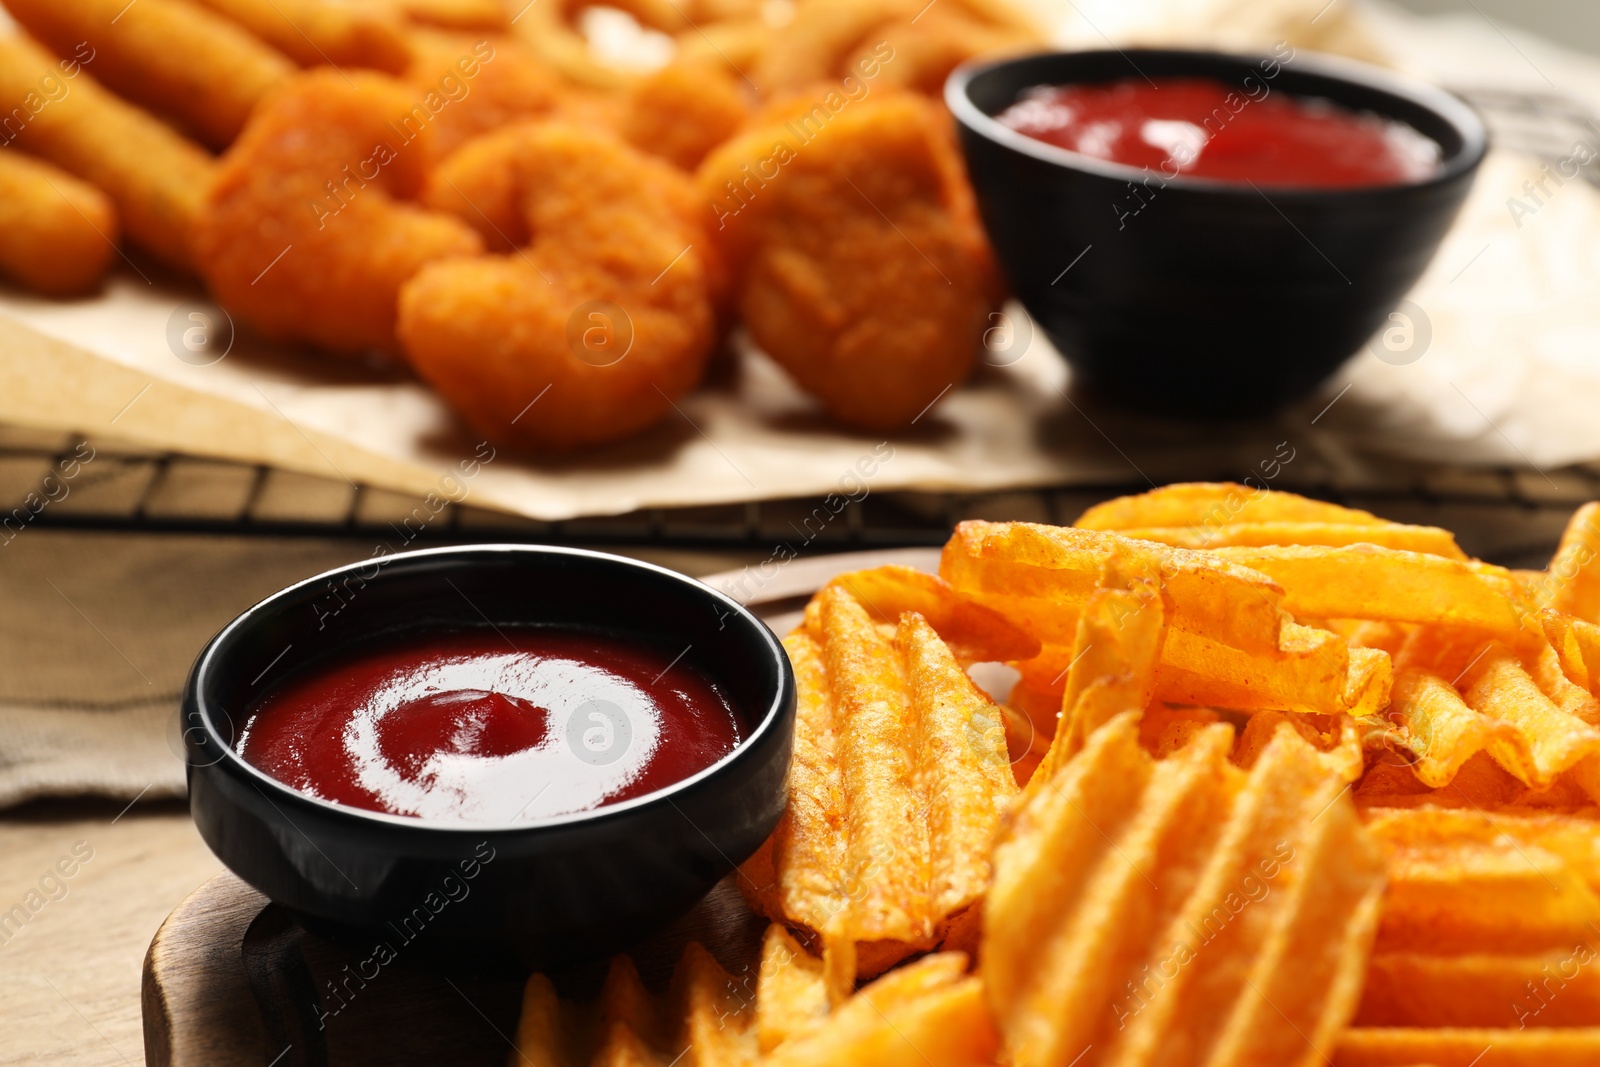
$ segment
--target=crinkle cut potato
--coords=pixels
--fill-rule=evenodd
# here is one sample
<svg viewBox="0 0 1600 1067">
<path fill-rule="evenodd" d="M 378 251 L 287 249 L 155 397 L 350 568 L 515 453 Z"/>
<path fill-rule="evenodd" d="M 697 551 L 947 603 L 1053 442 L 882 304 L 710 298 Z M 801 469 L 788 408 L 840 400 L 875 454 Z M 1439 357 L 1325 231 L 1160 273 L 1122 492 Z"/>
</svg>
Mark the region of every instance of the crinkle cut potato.
<svg viewBox="0 0 1600 1067">
<path fill-rule="evenodd" d="M 410 365 L 476 432 L 527 454 L 599 449 L 677 416 L 718 350 L 741 324 L 834 422 L 877 431 L 904 428 L 929 411 L 973 369 L 988 318 L 1002 294 L 940 95 L 945 76 L 962 61 L 1039 46 L 1041 29 L 1003 0 L 796 0 L 795 4 L 740 0 L 543 0 L 539 5 L 483 0 L 0 0 L 23 32 L 0 36 L 0 144 L 67 173 L 50 189 L 27 159 L 0 176 L 15 200 L 13 225 L 0 226 L 0 274 L 52 297 L 88 293 L 126 257 L 121 240 L 201 282 L 241 329 L 337 357 Z M 650 31 L 636 43 L 651 56 L 614 57 L 591 30 L 617 6 Z M 590 141 L 578 161 L 567 144 L 518 132 L 534 122 L 575 129 Z M 763 190 L 756 210 L 730 209 L 724 197 L 737 186 L 736 204 Z M 505 139 L 522 141 L 519 164 L 506 165 Z"/>
<path fill-rule="evenodd" d="M 893 567 L 844 574 L 816 593 L 786 645 L 797 671 L 799 705 L 787 811 L 773 837 L 736 875 L 750 905 L 773 921 L 721 1047 L 694 1054 L 704 1063 L 1001 1063 L 1024 1067 L 1154 1064 L 1517 1067 L 1600 1063 L 1600 703 L 1600 618 L 1583 606 L 1600 564 L 1585 550 L 1596 510 L 1582 509 L 1550 572 L 1517 575 L 1468 558 L 1448 534 L 1294 496 L 1231 485 L 1179 485 L 1091 508 L 1080 527 L 964 522 L 946 545 L 939 577 Z M 1016 667 L 1020 678 L 1001 707 L 969 681 L 967 667 L 997 661 Z"/>
<path fill-rule="evenodd" d="M 755 909 L 853 955 L 855 972 L 869 977 L 916 953 L 945 944 L 967 945 L 973 937 L 973 908 L 989 876 L 988 846 L 1002 812 L 1016 791 L 1000 709 L 966 676 L 956 652 L 990 659 L 1032 652 L 1033 643 L 989 610 L 963 601 L 939 580 L 903 568 L 844 575 L 820 592 L 807 609 L 805 626 L 784 640 L 800 684 L 789 807 L 772 838 L 743 868 L 740 884 Z"/>
</svg>

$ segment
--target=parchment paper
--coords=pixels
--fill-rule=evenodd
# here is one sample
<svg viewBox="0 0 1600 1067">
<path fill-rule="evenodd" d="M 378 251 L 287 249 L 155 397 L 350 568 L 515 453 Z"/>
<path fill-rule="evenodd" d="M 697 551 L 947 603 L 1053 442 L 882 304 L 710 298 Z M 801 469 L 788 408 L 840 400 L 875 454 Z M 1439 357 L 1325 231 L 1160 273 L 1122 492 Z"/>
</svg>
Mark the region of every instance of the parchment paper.
<svg viewBox="0 0 1600 1067">
<path fill-rule="evenodd" d="M 1247 473 L 1272 442 L 1315 424 L 1326 447 L 1355 454 L 1545 467 L 1600 457 L 1600 362 L 1591 354 L 1600 332 L 1600 192 L 1571 179 L 1530 214 L 1514 215 L 1507 206 L 1540 171 L 1531 159 L 1495 153 L 1459 222 L 1410 299 L 1426 342 L 1377 355 L 1383 341 L 1353 358 L 1316 397 L 1268 422 L 1200 429 L 1096 409 L 1072 391 L 1066 366 L 1017 308 L 1007 309 L 1019 342 L 950 394 L 908 432 L 885 441 L 831 427 L 772 362 L 747 347 L 661 427 L 642 438 L 576 459 L 537 461 L 495 450 L 472 479 L 473 502 L 546 519 L 765 498 L 821 495 L 865 477 L 874 488 L 981 489 L 1048 484 L 1159 480 L 1234 466 Z M 252 342 L 242 329 L 225 359 L 201 367 L 181 344 L 185 329 L 226 330 L 225 318 L 190 284 L 127 268 L 92 299 L 62 302 L 0 289 L 0 422 L 113 435 L 163 449 L 265 463 L 423 495 L 490 453 L 435 397 L 401 370 L 345 363 Z M 1372 4 L 1182 0 L 1158 4 L 1080 0 L 1046 9 L 1064 45 L 1178 41 L 1235 48 L 1269 47 L 1276 39 L 1378 59 L 1444 82 L 1552 88 L 1600 107 L 1600 62 L 1486 22 L 1420 19 Z"/>
</svg>

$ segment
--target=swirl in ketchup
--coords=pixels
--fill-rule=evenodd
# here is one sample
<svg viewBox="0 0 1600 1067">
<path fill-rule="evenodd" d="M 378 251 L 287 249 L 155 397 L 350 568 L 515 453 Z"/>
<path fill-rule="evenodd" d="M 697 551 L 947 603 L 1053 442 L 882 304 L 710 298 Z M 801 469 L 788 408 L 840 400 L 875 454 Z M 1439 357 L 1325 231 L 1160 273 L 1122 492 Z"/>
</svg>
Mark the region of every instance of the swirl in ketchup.
<svg viewBox="0 0 1600 1067">
<path fill-rule="evenodd" d="M 576 812 L 640 796 L 691 776 L 729 754 L 741 740 L 740 721 L 719 687 L 679 656 L 607 631 L 543 628 L 410 634 L 289 676 L 251 710 L 236 747 L 243 759 L 299 792 L 340 804 L 439 821 L 505 823 Z"/>
<path fill-rule="evenodd" d="M 1032 138 L 1095 158 L 1160 171 L 1167 179 L 1181 175 L 1283 187 L 1355 187 L 1406 183 L 1425 179 L 1439 168 L 1440 146 L 1408 125 L 1372 113 L 1347 110 L 1328 101 L 1273 93 L 1257 82 L 1258 94 L 1205 78 L 1136 78 L 1114 82 L 1032 88 L 997 118 L 999 122 Z"/>
</svg>

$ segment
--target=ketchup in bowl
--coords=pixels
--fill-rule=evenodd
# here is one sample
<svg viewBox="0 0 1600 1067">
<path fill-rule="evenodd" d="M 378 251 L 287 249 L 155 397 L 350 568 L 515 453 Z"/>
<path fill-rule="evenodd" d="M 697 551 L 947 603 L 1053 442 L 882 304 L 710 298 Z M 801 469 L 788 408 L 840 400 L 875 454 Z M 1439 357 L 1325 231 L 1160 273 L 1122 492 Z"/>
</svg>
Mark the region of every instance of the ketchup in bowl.
<svg viewBox="0 0 1600 1067">
<path fill-rule="evenodd" d="M 1271 89 L 1251 96 L 1240 88 L 1206 78 L 1177 77 L 1035 87 L 997 117 L 1000 123 L 1035 139 L 1095 158 L 1162 172 L 1167 179 L 1180 175 L 1283 187 L 1333 188 L 1401 184 L 1426 179 L 1438 169 L 1441 151 L 1436 143 L 1404 123 L 1374 114 L 1353 111 L 1323 100 L 1295 97 Z"/>
<path fill-rule="evenodd" d="M 244 760 L 299 792 L 336 803 L 432 820 L 502 824 L 582 811 L 644 795 L 693 775 L 731 753 L 741 739 L 741 726 L 721 689 L 679 656 L 616 633 L 580 629 L 504 627 L 495 630 L 408 634 L 292 675 L 253 707 L 236 746 Z"/>
</svg>

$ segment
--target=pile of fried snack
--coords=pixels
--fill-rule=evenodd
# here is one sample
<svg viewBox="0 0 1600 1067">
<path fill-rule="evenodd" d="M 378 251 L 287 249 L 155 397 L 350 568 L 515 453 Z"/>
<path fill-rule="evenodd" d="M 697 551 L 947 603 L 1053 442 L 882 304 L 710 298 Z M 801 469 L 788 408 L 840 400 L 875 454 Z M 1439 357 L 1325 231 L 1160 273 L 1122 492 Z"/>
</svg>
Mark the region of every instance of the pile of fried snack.
<svg viewBox="0 0 1600 1067">
<path fill-rule="evenodd" d="M 197 277 L 236 321 L 259 335 L 344 357 L 383 354 L 406 363 L 474 426 L 496 440 L 539 450 L 573 449 L 633 435 L 670 414 L 738 323 L 839 423 L 882 430 L 908 424 L 971 369 L 1000 288 L 939 91 L 952 67 L 975 56 L 1039 46 L 1031 23 L 996 0 L 616 0 L 643 26 L 674 39 L 672 60 L 649 74 L 603 65 L 580 30 L 592 0 L 3 0 L 26 35 L 0 38 L 0 273 L 46 295 L 93 288 L 120 254 Z"/>
<path fill-rule="evenodd" d="M 786 645 L 799 681 L 799 706 L 787 812 L 773 837 L 737 874 L 749 905 L 772 920 L 754 978 L 736 982 L 701 946 L 690 945 L 667 992 L 648 994 L 625 957 L 616 962 L 598 1003 L 568 1003 L 542 975 L 530 980 L 514 1064 L 843 1064 L 866 1067 L 1161 1065 L 1563 1067 L 1600 1063 L 1600 811 L 1600 504 L 1578 511 L 1548 572 L 1515 572 L 1467 558 L 1446 530 L 1386 522 L 1366 512 L 1231 484 L 1186 484 L 1094 506 L 1074 526 L 963 522 L 943 551 L 940 578 L 896 567 L 845 574 L 818 592 Z M 1021 676 L 1002 707 L 968 678 L 969 664 L 1007 661 Z"/>
</svg>

